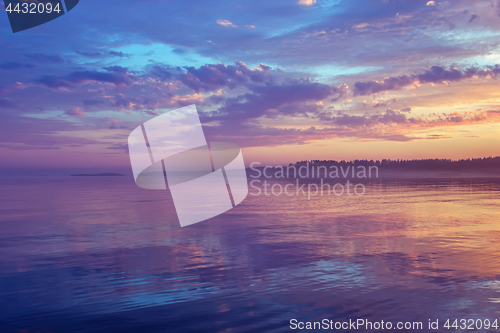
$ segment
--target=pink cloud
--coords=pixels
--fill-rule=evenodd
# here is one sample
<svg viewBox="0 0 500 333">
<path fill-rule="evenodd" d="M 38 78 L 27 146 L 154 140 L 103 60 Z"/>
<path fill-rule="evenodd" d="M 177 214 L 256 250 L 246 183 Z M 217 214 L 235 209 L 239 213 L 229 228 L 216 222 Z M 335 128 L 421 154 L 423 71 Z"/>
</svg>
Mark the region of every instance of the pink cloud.
<svg viewBox="0 0 500 333">
<path fill-rule="evenodd" d="M 227 27 L 238 27 L 235 25 L 231 22 L 227 20 L 217 20 L 217 24 Z"/>
</svg>

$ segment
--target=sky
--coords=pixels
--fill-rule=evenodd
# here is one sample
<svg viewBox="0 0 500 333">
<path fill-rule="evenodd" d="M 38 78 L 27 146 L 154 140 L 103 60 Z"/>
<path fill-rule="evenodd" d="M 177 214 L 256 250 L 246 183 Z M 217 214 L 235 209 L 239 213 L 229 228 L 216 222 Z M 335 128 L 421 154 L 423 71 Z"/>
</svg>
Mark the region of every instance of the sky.
<svg viewBox="0 0 500 333">
<path fill-rule="evenodd" d="M 71 12 L 49 23 L 13 34 L 6 15 L 0 15 L 0 169 L 37 169 L 66 168 L 71 171 L 91 168 L 102 171 L 125 170 L 130 168 L 126 139 L 133 129 L 155 116 L 186 105 L 197 105 L 208 141 L 228 141 L 241 145 L 247 165 L 253 162 L 275 165 L 310 159 L 346 160 L 361 159 L 475 158 L 500 155 L 500 1 L 459 0 L 449 1 L 391 0 L 302 0 L 244 1 L 82 0 Z"/>
</svg>

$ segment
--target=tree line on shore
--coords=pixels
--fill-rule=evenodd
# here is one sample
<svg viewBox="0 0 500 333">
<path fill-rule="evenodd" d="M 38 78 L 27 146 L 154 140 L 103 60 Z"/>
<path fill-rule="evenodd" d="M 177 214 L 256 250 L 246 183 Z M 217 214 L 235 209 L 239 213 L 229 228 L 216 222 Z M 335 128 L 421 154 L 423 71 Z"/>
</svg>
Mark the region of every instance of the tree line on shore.
<svg viewBox="0 0 500 333">
<path fill-rule="evenodd" d="M 291 163 L 286 166 L 293 166 L 298 167 L 306 165 L 313 166 L 343 166 L 345 167 L 350 165 L 367 167 L 371 166 L 375 166 L 386 169 L 415 170 L 426 170 L 430 171 L 435 170 L 448 170 L 452 171 L 480 169 L 491 169 L 498 168 L 500 173 L 500 156 L 496 157 L 474 158 L 456 160 L 448 159 L 417 159 L 407 160 L 401 159 L 393 160 L 389 159 L 375 160 L 357 160 L 347 161 L 343 160 L 339 161 L 331 160 L 308 160 Z"/>
</svg>

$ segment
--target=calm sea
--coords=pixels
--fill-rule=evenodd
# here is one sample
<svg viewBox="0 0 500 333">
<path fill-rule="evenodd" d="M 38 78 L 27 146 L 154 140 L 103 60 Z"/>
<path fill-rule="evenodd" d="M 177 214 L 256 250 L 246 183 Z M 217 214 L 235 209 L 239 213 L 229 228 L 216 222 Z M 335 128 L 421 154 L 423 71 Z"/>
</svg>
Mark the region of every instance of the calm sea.
<svg viewBox="0 0 500 333">
<path fill-rule="evenodd" d="M 236 208 L 216 218 L 180 229 L 167 191 L 142 190 L 128 177 L 31 177 L 0 179 L 0 332 L 291 332 L 290 321 L 343 321 L 363 319 L 375 322 L 423 322 L 425 332 L 429 320 L 464 319 L 500 319 L 500 181 L 488 179 L 379 181 L 367 184 L 364 196 L 316 196 L 308 200 L 303 196 L 250 196 Z"/>
</svg>

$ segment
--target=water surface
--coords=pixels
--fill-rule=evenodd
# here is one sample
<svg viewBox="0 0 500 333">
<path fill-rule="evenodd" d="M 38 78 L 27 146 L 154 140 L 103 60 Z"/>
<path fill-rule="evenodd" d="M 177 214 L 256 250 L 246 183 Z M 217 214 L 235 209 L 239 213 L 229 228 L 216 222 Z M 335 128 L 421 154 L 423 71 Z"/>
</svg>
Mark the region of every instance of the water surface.
<svg viewBox="0 0 500 333">
<path fill-rule="evenodd" d="M 374 181 L 367 184 L 365 196 L 316 196 L 309 200 L 302 196 L 250 196 L 236 208 L 216 218 L 181 229 L 167 191 L 154 191 L 137 188 L 129 177 L 20 177 L 0 180 L 0 332 L 290 332 L 289 321 L 294 318 L 300 321 L 345 320 L 363 318 L 373 321 L 423 321 L 451 318 L 499 318 L 500 284 L 500 181 L 492 179 L 448 180 L 414 180 Z"/>
</svg>

